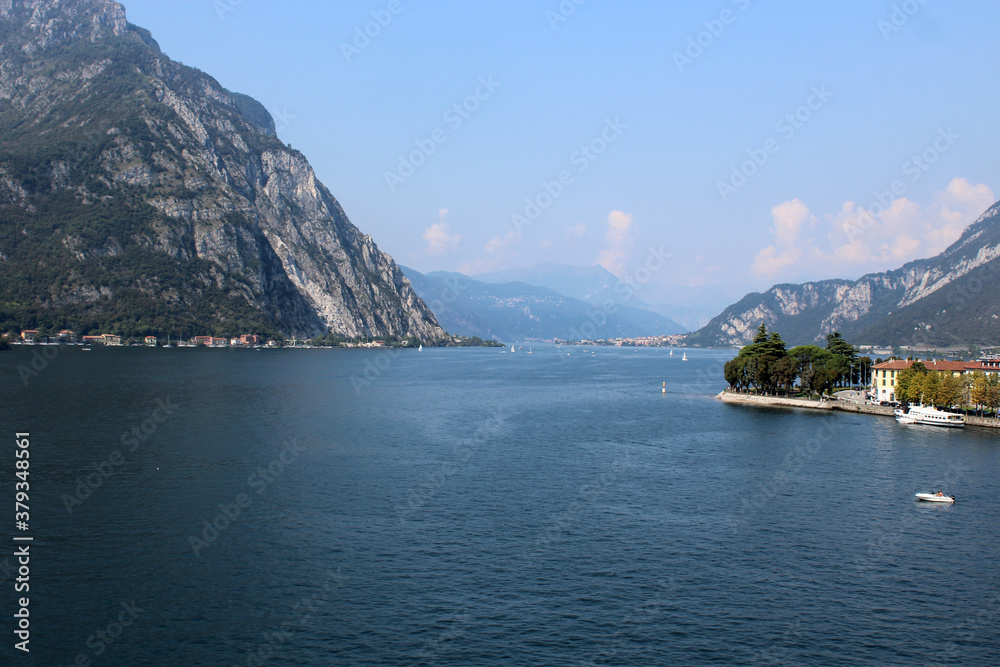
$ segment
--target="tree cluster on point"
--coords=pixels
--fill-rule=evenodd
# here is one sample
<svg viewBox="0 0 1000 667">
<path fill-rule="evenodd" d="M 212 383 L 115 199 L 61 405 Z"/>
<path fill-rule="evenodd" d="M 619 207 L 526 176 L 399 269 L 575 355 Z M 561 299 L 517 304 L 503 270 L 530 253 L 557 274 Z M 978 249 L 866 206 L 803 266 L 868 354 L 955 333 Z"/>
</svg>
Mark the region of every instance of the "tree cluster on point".
<svg viewBox="0 0 1000 667">
<path fill-rule="evenodd" d="M 832 394 L 834 388 L 853 383 L 855 376 L 862 377 L 860 370 L 863 364 L 871 363 L 867 357 L 859 358 L 854 346 L 849 343 L 837 332 L 828 335 L 826 348 L 821 348 L 815 345 L 801 345 L 788 350 L 781 336 L 776 332 L 769 333 L 762 322 L 752 343 L 742 348 L 737 356 L 724 365 L 724 375 L 731 389 L 735 391 L 774 395 L 778 394 L 789 395 L 794 393 L 815 394 Z"/>
</svg>

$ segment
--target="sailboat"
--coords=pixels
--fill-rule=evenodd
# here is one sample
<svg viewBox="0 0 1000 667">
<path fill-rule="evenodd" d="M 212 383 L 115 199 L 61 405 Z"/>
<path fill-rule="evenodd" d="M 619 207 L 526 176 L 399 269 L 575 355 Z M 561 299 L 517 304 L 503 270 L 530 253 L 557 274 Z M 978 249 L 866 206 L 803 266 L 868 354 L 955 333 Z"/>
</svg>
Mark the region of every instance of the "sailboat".
<svg viewBox="0 0 1000 667">
<path fill-rule="evenodd" d="M 418 348 L 418 351 L 422 351 L 423 349 L 423 347 L 421 343 Z"/>
<path fill-rule="evenodd" d="M 684 352 L 682 359 L 682 361 L 686 361 L 688 360 L 686 354 L 686 352 Z"/>
<path fill-rule="evenodd" d="M 515 347 L 512 345 L 511 344 L 510 352 L 513 353 L 515 352 Z"/>
<path fill-rule="evenodd" d="M 674 350 L 671 348 L 668 356 L 673 356 L 673 354 Z"/>
<path fill-rule="evenodd" d="M 528 355 L 533 354 L 533 351 L 531 347 L 529 345 L 529 350 Z"/>
</svg>

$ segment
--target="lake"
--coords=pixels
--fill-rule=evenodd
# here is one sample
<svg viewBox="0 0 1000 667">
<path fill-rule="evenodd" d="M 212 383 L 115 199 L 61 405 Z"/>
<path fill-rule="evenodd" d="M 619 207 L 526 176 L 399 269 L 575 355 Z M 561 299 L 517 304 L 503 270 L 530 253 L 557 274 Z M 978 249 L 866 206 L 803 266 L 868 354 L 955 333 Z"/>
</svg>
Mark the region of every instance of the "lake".
<svg viewBox="0 0 1000 667">
<path fill-rule="evenodd" d="M 6 664 L 79 665 L 836 665 L 995 664 L 1000 653 L 1000 432 L 902 427 L 887 417 L 726 405 L 713 398 L 723 387 L 721 365 L 732 352 L 689 350 L 687 363 L 663 349 L 533 346 L 520 349 L 331 350 L 101 349 L 22 347 L 1 354 L 4 494 L 13 514 L 15 432 L 30 432 L 30 530 L 20 533 L 9 515 L 7 539 L 30 534 L 30 655 L 14 650 L 14 556 L 1 556 Z M 955 505 L 915 503 L 914 492 L 941 490 L 958 496 Z"/>
</svg>

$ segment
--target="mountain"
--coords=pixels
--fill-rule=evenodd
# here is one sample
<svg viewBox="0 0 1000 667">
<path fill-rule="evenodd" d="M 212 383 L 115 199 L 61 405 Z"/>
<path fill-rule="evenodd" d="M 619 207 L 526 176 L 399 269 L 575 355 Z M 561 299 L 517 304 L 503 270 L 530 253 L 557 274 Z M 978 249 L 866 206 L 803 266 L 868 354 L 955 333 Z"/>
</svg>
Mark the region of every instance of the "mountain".
<svg viewBox="0 0 1000 667">
<path fill-rule="evenodd" d="M 148 31 L 128 23 L 122 5 L 110 0 L 0 0 L 0 330 L 69 327 L 79 332 L 104 331 L 128 335 L 258 332 L 309 335 L 330 332 L 345 336 L 414 337 L 430 342 L 446 335 L 393 260 L 352 224 L 332 194 L 319 182 L 305 157 L 278 140 L 270 113 L 253 98 L 228 91 L 208 75 L 165 57 Z"/>
<path fill-rule="evenodd" d="M 563 295 L 600 307 L 609 302 L 623 307 L 622 314 L 635 323 L 642 324 L 648 331 L 666 321 L 666 328 L 650 335 L 679 333 L 692 330 L 707 321 L 709 313 L 696 307 L 653 306 L 636 295 L 648 289 L 645 285 L 629 286 L 600 265 L 586 266 L 572 266 L 546 262 L 529 268 L 511 269 L 474 275 L 474 279 L 487 283 L 499 284 L 509 282 L 520 282 L 553 290 Z"/>
<path fill-rule="evenodd" d="M 817 342 L 835 329 L 855 343 L 944 346 L 974 344 L 995 344 L 1000 337 L 1000 208 L 999 201 L 966 229 L 955 243 L 933 258 L 916 260 L 892 271 L 868 274 L 857 280 L 829 280 L 800 284 L 779 284 L 764 293 L 751 293 L 715 317 L 703 328 L 688 337 L 687 343 L 697 345 L 741 345 L 749 342 L 760 322 L 779 332 L 787 343 L 796 344 Z"/>
<path fill-rule="evenodd" d="M 486 283 L 458 273 L 434 272 L 425 275 L 406 267 L 402 267 L 419 296 L 429 305 L 442 325 L 453 334 L 494 338 L 505 341 L 529 339 L 588 339 L 661 335 L 678 331 L 676 323 L 650 312 L 616 306 L 606 310 L 561 294 L 553 290 L 520 282 Z"/>
</svg>

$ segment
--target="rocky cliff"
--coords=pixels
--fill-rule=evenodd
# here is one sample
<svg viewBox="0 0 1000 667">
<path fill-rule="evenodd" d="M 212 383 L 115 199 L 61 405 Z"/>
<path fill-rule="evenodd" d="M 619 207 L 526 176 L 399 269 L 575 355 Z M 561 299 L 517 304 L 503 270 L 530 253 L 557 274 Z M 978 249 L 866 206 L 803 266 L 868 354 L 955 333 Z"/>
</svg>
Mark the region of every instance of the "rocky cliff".
<svg viewBox="0 0 1000 667">
<path fill-rule="evenodd" d="M 110 0 L 0 0 L 0 329 L 34 326 L 116 330 L 124 334 L 264 331 L 308 335 L 330 332 L 345 336 L 413 336 L 427 342 L 446 336 L 394 261 L 352 223 L 301 153 L 280 143 L 267 110 L 252 98 L 228 91 L 206 74 L 167 59 L 147 31 L 127 23 L 123 6 Z"/>
<path fill-rule="evenodd" d="M 892 271 L 865 275 L 856 281 L 830 280 L 798 285 L 780 283 L 764 293 L 752 293 L 726 309 L 687 340 L 691 345 L 743 345 L 751 340 L 755 329 L 763 322 L 770 329 L 779 331 L 787 342 L 798 344 L 820 341 L 835 329 L 856 343 L 938 345 L 997 344 L 1000 340 L 1000 203 L 996 203 L 966 229 L 956 242 L 936 257 L 914 261 Z"/>
</svg>

